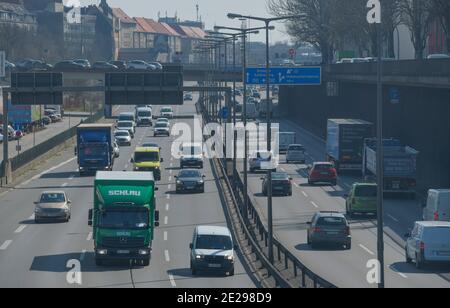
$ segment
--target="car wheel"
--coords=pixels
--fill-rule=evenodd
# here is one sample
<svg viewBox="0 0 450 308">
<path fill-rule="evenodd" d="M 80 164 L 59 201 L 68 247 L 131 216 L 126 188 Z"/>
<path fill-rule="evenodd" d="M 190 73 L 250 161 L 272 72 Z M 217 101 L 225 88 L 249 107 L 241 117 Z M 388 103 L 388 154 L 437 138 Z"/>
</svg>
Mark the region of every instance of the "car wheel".
<svg viewBox="0 0 450 308">
<path fill-rule="evenodd" d="M 330 184 L 333 186 L 337 186 L 337 181 L 334 181 Z"/>
<path fill-rule="evenodd" d="M 234 276 L 235 275 L 235 271 L 234 267 L 229 271 L 228 275 L 230 276 Z"/>
<path fill-rule="evenodd" d="M 197 275 L 197 271 L 195 267 L 192 265 L 191 266 L 191 272 L 193 276 L 196 276 Z"/>
<path fill-rule="evenodd" d="M 420 270 L 423 269 L 424 265 L 423 261 L 420 258 L 416 253 L 415 262 L 416 268 Z"/>
<path fill-rule="evenodd" d="M 142 266 L 146 267 L 150 265 L 150 260 L 148 259 L 144 259 L 146 260 L 142 260 Z"/>
<path fill-rule="evenodd" d="M 308 185 L 313 186 L 314 184 L 315 183 L 309 180 L 308 181 Z"/>
<path fill-rule="evenodd" d="M 37 219 L 34 220 L 35 224 L 40 224 L 41 222 L 41 220 Z"/>
<path fill-rule="evenodd" d="M 409 257 L 407 248 L 405 246 L 405 260 L 407 264 L 411 264 L 412 263 L 412 259 Z"/>
<path fill-rule="evenodd" d="M 351 243 L 347 243 L 345 246 L 347 250 L 351 250 L 352 248 L 352 243 L 350 242 Z"/>
</svg>

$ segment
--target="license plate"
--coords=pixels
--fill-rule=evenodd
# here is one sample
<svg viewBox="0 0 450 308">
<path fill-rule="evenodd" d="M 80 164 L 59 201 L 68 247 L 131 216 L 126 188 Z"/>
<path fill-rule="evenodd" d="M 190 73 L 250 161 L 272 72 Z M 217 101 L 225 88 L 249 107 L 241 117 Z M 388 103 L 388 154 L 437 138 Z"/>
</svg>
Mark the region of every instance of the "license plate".
<svg viewBox="0 0 450 308">
<path fill-rule="evenodd" d="M 319 174 L 326 176 L 329 174 L 326 172 L 322 172 Z"/>
<path fill-rule="evenodd" d="M 337 235 L 340 233 L 338 232 L 327 232 L 328 235 Z"/>
<path fill-rule="evenodd" d="M 186 189 L 191 190 L 192 190 L 196 187 L 191 186 L 187 186 Z"/>
<path fill-rule="evenodd" d="M 130 251 L 128 250 L 119 250 L 118 249 L 117 254 L 123 254 L 121 255 L 130 254 Z"/>
<path fill-rule="evenodd" d="M 393 183 L 392 185 L 393 189 L 400 189 L 400 183 Z"/>
<path fill-rule="evenodd" d="M 280 191 L 284 189 L 281 187 L 275 187 L 275 190 Z"/>
<path fill-rule="evenodd" d="M 221 268 L 221 264 L 208 264 L 208 267 L 213 268 Z"/>
</svg>

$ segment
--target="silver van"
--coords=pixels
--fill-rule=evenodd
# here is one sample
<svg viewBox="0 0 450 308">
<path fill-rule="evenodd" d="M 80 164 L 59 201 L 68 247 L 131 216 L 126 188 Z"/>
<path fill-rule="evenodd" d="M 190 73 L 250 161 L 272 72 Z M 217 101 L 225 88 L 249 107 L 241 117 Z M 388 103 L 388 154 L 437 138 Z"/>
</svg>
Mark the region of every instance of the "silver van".
<svg viewBox="0 0 450 308">
<path fill-rule="evenodd" d="M 414 261 L 418 269 L 422 269 L 427 263 L 450 262 L 450 222 L 443 222 L 429 221 L 427 222 L 416 222 L 413 231 L 409 234 L 406 235 L 407 238 L 405 250 L 406 262 L 411 263 Z"/>
<path fill-rule="evenodd" d="M 232 235 L 228 228 L 224 227 L 210 226 L 197 226 L 194 231 L 192 243 L 190 245 L 190 266 L 192 275 L 196 275 L 200 271 L 207 271 L 220 272 L 232 276 L 234 275 L 235 255 L 235 251 L 236 247 L 233 243 Z"/>
<path fill-rule="evenodd" d="M 428 196 L 426 204 L 424 205 L 423 216 L 423 221 L 445 221 L 450 222 L 450 189 L 432 189 L 428 191 Z"/>
<path fill-rule="evenodd" d="M 286 163 L 289 164 L 293 162 L 299 163 L 301 164 L 305 164 L 306 160 L 305 149 L 303 145 L 297 144 L 290 144 L 287 150 L 286 159 Z"/>
</svg>

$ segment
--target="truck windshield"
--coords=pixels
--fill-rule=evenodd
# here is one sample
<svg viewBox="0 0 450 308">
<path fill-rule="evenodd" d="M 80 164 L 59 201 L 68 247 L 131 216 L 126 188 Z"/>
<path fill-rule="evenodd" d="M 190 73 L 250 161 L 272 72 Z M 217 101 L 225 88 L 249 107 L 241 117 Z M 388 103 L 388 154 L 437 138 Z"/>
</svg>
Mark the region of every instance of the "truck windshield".
<svg viewBox="0 0 450 308">
<path fill-rule="evenodd" d="M 149 224 L 149 218 L 148 211 L 105 211 L 100 214 L 99 220 L 99 227 L 107 229 L 144 229 L 148 228 Z"/>
<path fill-rule="evenodd" d="M 196 245 L 196 249 L 222 250 L 230 250 L 232 249 L 232 245 L 231 238 L 228 236 L 212 235 L 199 235 L 197 238 Z"/>
<path fill-rule="evenodd" d="M 149 111 L 140 111 L 139 113 L 138 111 L 138 116 L 141 117 L 151 117 L 151 112 Z"/>
<path fill-rule="evenodd" d="M 137 163 L 146 162 L 159 162 L 159 154 L 156 152 L 136 152 L 135 155 L 134 161 Z"/>
</svg>

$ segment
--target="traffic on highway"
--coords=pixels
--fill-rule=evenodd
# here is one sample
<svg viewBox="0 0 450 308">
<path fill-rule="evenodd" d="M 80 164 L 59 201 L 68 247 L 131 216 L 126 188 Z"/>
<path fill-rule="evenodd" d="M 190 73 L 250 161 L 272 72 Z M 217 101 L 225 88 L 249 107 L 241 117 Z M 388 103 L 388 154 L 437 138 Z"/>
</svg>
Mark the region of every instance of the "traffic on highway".
<svg viewBox="0 0 450 308">
<path fill-rule="evenodd" d="M 366 7 L 351 8 L 330 0 L 333 5 L 303 0 L 267 0 L 266 17 L 232 13 L 225 6 L 224 25 L 202 19 L 196 4 L 197 19 L 183 21 L 178 17 L 129 17 L 123 8 L 112 8 L 105 0 L 77 11 L 60 3 L 32 4 L 25 0 L 18 4 L 0 2 L 0 11 L 29 12 L 16 21 L 25 20 L 33 26 L 16 29 L 31 32 L 47 44 L 41 33 L 49 33 L 41 17 L 61 13 L 65 20 L 61 34 L 67 47 L 50 44 L 44 51 L 20 51 L 0 42 L 0 143 L 3 150 L 0 159 L 0 288 L 140 288 L 175 289 L 174 302 L 207 305 L 218 303 L 273 303 L 278 289 L 298 288 L 450 288 L 450 172 L 447 122 L 449 90 L 450 48 L 445 26 L 450 19 L 440 1 L 431 1 L 433 5 L 406 9 L 410 1 L 400 0 L 387 10 L 382 1 L 370 0 Z M 411 40 L 410 51 L 394 50 L 394 41 L 381 16 L 381 12 L 406 19 L 399 23 L 397 46 Z M 414 9 L 428 12 L 430 25 L 420 25 L 429 32 L 426 46 L 417 46 L 417 20 L 407 14 Z M 328 15 L 313 26 L 311 7 Z M 342 34 L 352 28 L 365 30 L 371 38 Z M 437 106 L 431 115 L 422 105 L 424 101 Z M 430 131 L 440 138 L 430 146 Z M 283 24 L 286 30 L 280 38 L 276 29 Z M 433 30 L 444 25 L 438 36 Z M 8 30 L 0 25 L 0 35 Z M 346 18 L 333 17 L 341 12 Z"/>
</svg>

